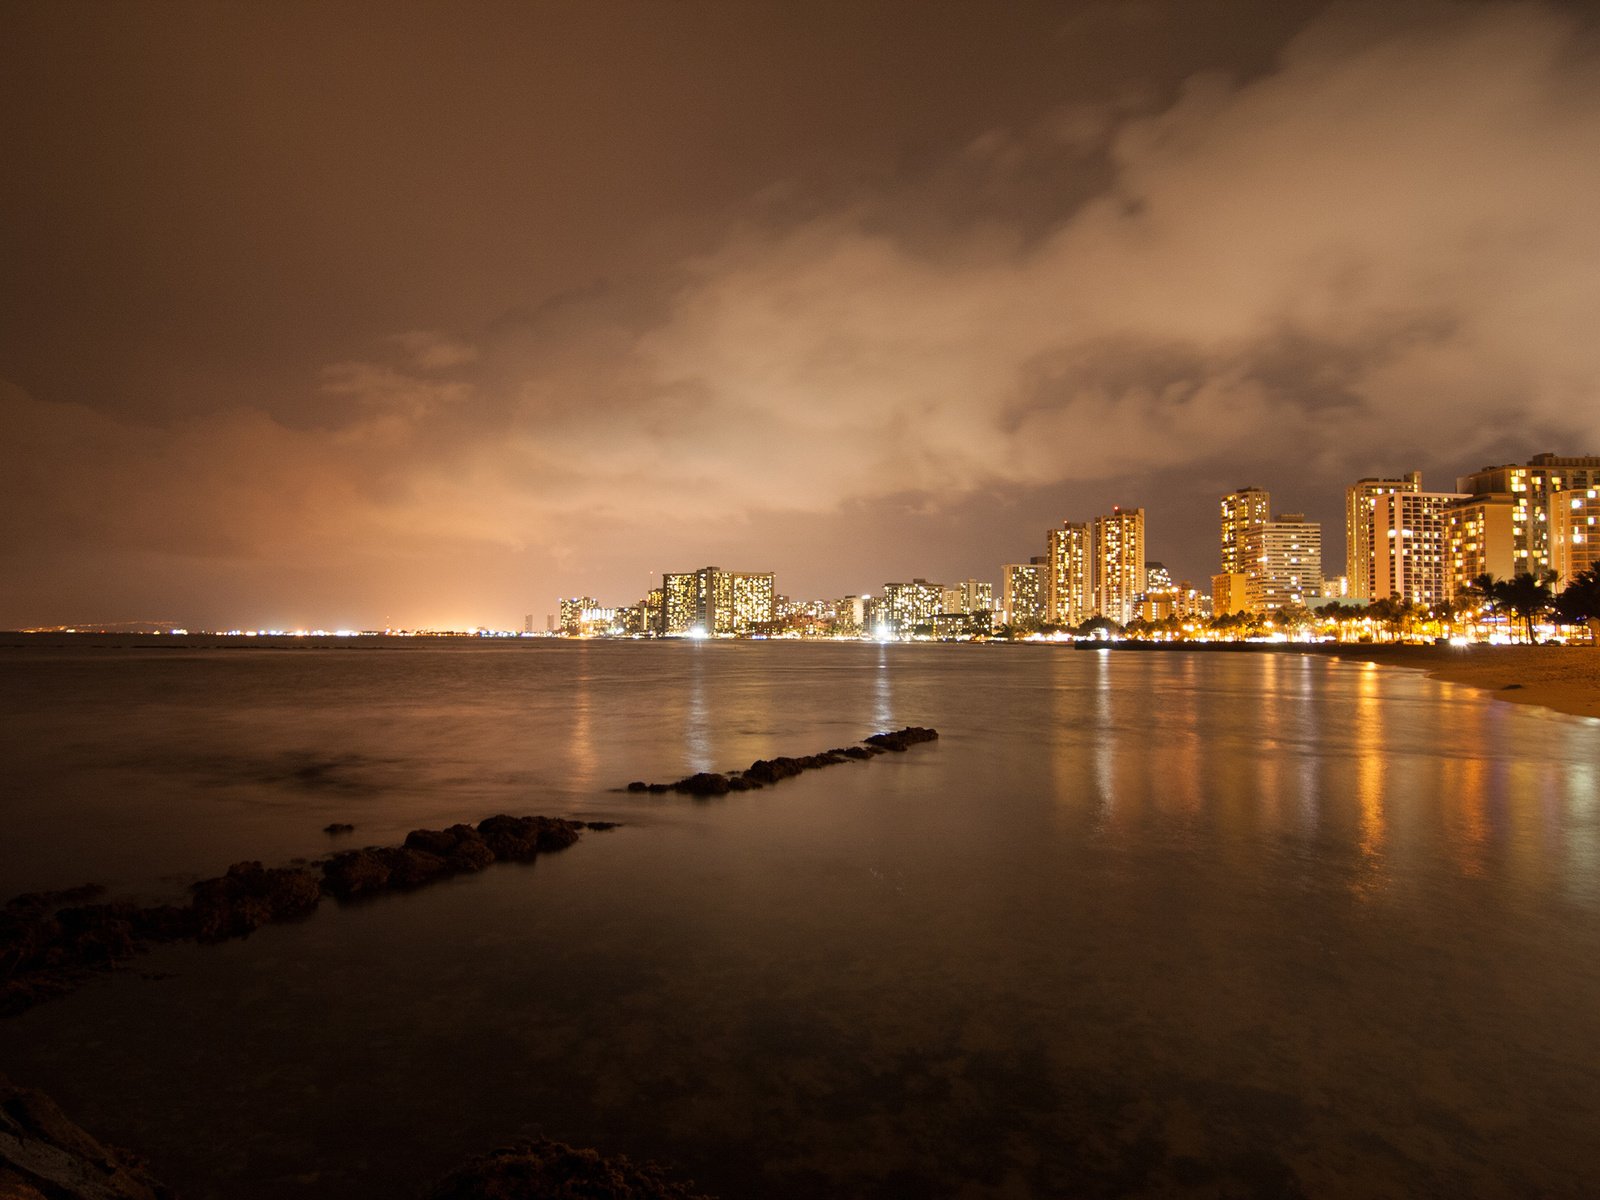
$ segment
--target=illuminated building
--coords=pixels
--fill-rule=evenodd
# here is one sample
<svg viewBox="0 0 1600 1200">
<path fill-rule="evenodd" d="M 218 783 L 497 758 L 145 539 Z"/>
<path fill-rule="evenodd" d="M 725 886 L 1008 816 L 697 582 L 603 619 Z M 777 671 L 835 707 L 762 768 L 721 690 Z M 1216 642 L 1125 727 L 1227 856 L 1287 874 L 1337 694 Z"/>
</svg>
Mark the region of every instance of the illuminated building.
<svg viewBox="0 0 1600 1200">
<path fill-rule="evenodd" d="M 1514 533 L 1515 499 L 1510 493 L 1484 493 L 1463 498 L 1447 506 L 1444 513 L 1450 599 L 1462 597 L 1480 575 L 1489 574 L 1502 579 L 1509 578 L 1514 574 L 1516 539 Z"/>
<path fill-rule="evenodd" d="M 1149 593 L 1175 591 L 1175 585 L 1170 572 L 1161 562 L 1146 562 L 1145 567 L 1145 590 Z"/>
<path fill-rule="evenodd" d="M 1412 471 L 1397 479 L 1363 478 L 1346 490 L 1346 572 L 1351 596 L 1366 600 L 1374 597 L 1373 584 L 1376 550 L 1373 533 L 1373 508 L 1376 497 L 1396 493 L 1421 493 L 1421 472 Z"/>
<path fill-rule="evenodd" d="M 835 632 L 842 634 L 860 634 L 868 630 L 867 597 L 852 594 L 844 597 L 836 603 Z"/>
<path fill-rule="evenodd" d="M 1092 530 L 1087 523 L 1064 522 L 1062 527 L 1050 530 L 1047 536 L 1048 579 L 1047 618 L 1051 624 L 1066 626 L 1080 625 L 1094 614 L 1096 607 Z"/>
<path fill-rule="evenodd" d="M 1222 497 L 1220 503 L 1220 572 L 1224 574 L 1245 573 L 1242 556 L 1244 536 L 1251 527 L 1264 524 L 1270 519 L 1270 497 L 1267 491 L 1254 487 L 1242 487 Z"/>
<path fill-rule="evenodd" d="M 1551 504 L 1551 568 L 1558 576 L 1557 587 L 1565 587 L 1578 574 L 1586 570 L 1600 568 L 1600 486 L 1554 492 Z"/>
<path fill-rule="evenodd" d="M 1246 576 L 1242 573 L 1232 572 L 1214 575 L 1211 579 L 1212 593 L 1212 612 L 1214 616 L 1223 616 L 1248 612 L 1248 603 L 1246 593 Z"/>
<path fill-rule="evenodd" d="M 1100 614 L 1120 625 L 1132 620 L 1135 597 L 1144 590 L 1145 538 L 1145 513 L 1141 507 L 1127 511 L 1115 506 L 1111 513 L 1094 519 L 1095 573 L 1097 584 L 1097 609 Z"/>
<path fill-rule="evenodd" d="M 1375 550 L 1372 586 L 1378 599 L 1394 595 L 1419 605 L 1430 606 L 1448 598 L 1450 590 L 1445 513 L 1446 506 L 1464 497 L 1451 493 L 1394 492 L 1374 497 L 1372 533 Z"/>
<path fill-rule="evenodd" d="M 586 621 L 593 619 L 585 616 L 600 609 L 599 602 L 594 597 L 586 597 L 563 598 L 559 600 L 559 628 L 562 633 L 571 636 L 576 636 L 583 632 Z"/>
<path fill-rule="evenodd" d="M 1026 564 L 1007 564 L 1002 567 L 1002 606 L 1004 622 L 1013 626 L 1022 625 L 1037 626 L 1045 621 L 1048 592 L 1047 580 L 1048 564 L 1031 562 Z"/>
<path fill-rule="evenodd" d="M 994 607 L 993 598 L 993 589 L 990 583 L 971 578 L 944 588 L 941 612 L 949 614 L 968 614 L 992 611 Z"/>
<path fill-rule="evenodd" d="M 676 636 L 697 631 L 709 635 L 743 634 L 771 624 L 775 618 L 775 582 L 773 573 L 723 571 L 716 567 L 708 567 L 692 573 L 666 574 L 663 580 L 663 633 Z"/>
<path fill-rule="evenodd" d="M 1534 456 L 1528 464 L 1487 467 L 1458 479 L 1458 491 L 1471 495 L 1508 494 L 1512 497 L 1513 574 L 1525 572 L 1535 573 L 1552 568 L 1551 528 L 1553 499 L 1557 493 L 1600 487 L 1600 456 L 1565 457 L 1547 453 Z"/>
<path fill-rule="evenodd" d="M 891 582 L 884 585 L 881 601 L 880 619 L 896 631 L 908 632 L 917 626 L 931 623 L 933 617 L 943 609 L 945 586 L 916 577 L 912 582 Z"/>
<path fill-rule="evenodd" d="M 1252 525 L 1244 531 L 1239 547 L 1245 581 L 1245 600 L 1250 611 L 1261 612 L 1304 603 L 1306 596 L 1317 596 L 1322 585 L 1321 523 L 1305 521 L 1303 514 L 1285 514 L 1279 518 Z"/>
</svg>

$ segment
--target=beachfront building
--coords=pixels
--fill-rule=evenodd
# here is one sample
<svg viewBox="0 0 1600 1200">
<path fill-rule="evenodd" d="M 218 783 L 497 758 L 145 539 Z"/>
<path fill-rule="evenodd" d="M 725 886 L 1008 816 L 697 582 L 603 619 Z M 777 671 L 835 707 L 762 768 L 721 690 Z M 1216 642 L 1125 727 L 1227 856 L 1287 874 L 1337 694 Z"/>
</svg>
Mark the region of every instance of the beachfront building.
<svg viewBox="0 0 1600 1200">
<path fill-rule="evenodd" d="M 1534 456 L 1527 464 L 1486 467 L 1458 479 L 1458 492 L 1473 495 L 1509 494 L 1512 498 L 1513 569 L 1510 574 L 1526 572 L 1535 574 L 1553 568 L 1551 537 L 1554 498 L 1558 493 L 1600 488 L 1600 456 L 1561 456 L 1547 453 Z"/>
<path fill-rule="evenodd" d="M 1007 564 L 1002 567 L 1003 585 L 1002 610 L 1004 622 L 1013 626 L 1024 625 L 1038 626 L 1047 619 L 1048 588 L 1047 584 L 1048 564 L 1031 562 L 1024 564 Z"/>
<path fill-rule="evenodd" d="M 1145 590 L 1144 568 L 1145 560 L 1145 513 L 1143 508 L 1126 510 L 1114 505 L 1112 513 L 1094 519 L 1095 569 L 1098 614 L 1125 626 L 1133 617 L 1136 597 Z"/>
<path fill-rule="evenodd" d="M 1094 561 L 1092 531 L 1087 523 L 1064 522 L 1060 528 L 1050 530 L 1047 535 L 1047 621 L 1064 626 L 1075 626 L 1090 618 L 1096 610 L 1096 597 L 1094 587 Z"/>
<path fill-rule="evenodd" d="M 1414 471 L 1397 478 L 1363 478 L 1346 489 L 1346 573 L 1349 595 L 1364 601 L 1375 598 L 1374 579 L 1376 552 L 1373 528 L 1373 508 L 1378 497 L 1396 493 L 1421 493 L 1421 472 Z"/>
<path fill-rule="evenodd" d="M 1243 532 L 1239 547 L 1242 573 L 1245 577 L 1245 599 L 1248 611 L 1263 612 L 1305 603 L 1306 597 L 1318 595 L 1322 584 L 1321 524 L 1306 521 L 1303 514 L 1285 514 L 1279 518 L 1251 525 Z"/>
<path fill-rule="evenodd" d="M 706 635 L 732 635 L 749 633 L 772 623 L 775 618 L 775 576 L 769 572 L 728 572 L 716 567 L 707 567 L 694 572 L 668 574 L 663 577 L 663 633 L 669 635 L 698 633 Z"/>
<path fill-rule="evenodd" d="M 945 586 L 915 577 L 911 582 L 891 582 L 884 585 L 879 618 L 896 632 L 907 632 L 920 625 L 929 625 L 936 614 L 943 610 Z"/>
<path fill-rule="evenodd" d="M 1395 596 L 1418 605 L 1430 606 L 1448 599 L 1451 586 L 1447 555 L 1445 509 L 1463 496 L 1453 493 L 1394 492 L 1376 496 L 1373 503 L 1373 543 L 1376 549 L 1372 585 L 1376 598 Z"/>
<path fill-rule="evenodd" d="M 868 629 L 868 597 L 852 594 L 839 599 L 835 606 L 835 634 L 850 636 L 864 634 Z"/>
<path fill-rule="evenodd" d="M 563 635 L 576 636 L 586 633 L 586 626 L 592 626 L 601 609 L 598 600 L 593 597 L 584 596 L 580 597 L 561 598 L 558 603 L 558 628 Z"/>
<path fill-rule="evenodd" d="M 1551 507 L 1551 568 L 1557 575 L 1556 587 L 1564 588 L 1575 576 L 1586 570 L 1600 568 L 1600 486 L 1558 492 L 1553 495 Z"/>
<path fill-rule="evenodd" d="M 1444 511 L 1448 573 L 1448 595 L 1452 601 L 1467 596 L 1479 577 L 1486 574 L 1502 579 L 1511 577 L 1516 569 L 1514 523 L 1516 500 L 1510 493 L 1488 493 L 1469 496 L 1449 504 Z"/>
<path fill-rule="evenodd" d="M 1261 525 L 1270 519 L 1270 494 L 1262 489 L 1247 485 L 1225 495 L 1220 499 L 1220 572 L 1226 574 L 1245 573 L 1243 561 L 1245 535 L 1253 527 Z"/>
<path fill-rule="evenodd" d="M 1247 577 L 1243 572 L 1226 572 L 1211 576 L 1212 600 L 1211 607 L 1212 615 L 1219 617 L 1249 612 L 1246 590 Z"/>
</svg>

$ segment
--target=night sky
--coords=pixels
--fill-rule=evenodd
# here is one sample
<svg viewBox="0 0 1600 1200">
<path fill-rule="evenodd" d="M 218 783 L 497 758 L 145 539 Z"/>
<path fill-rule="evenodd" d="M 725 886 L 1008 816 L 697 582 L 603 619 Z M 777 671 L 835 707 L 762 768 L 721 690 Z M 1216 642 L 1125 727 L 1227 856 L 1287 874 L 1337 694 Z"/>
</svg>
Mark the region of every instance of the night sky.
<svg viewBox="0 0 1600 1200">
<path fill-rule="evenodd" d="M 1448 490 L 1460 472 L 1541 452 L 1600 453 L 1600 28 L 1591 5 L 1154 0 L 1116 3 L 846 3 L 108 4 L 0 2 L 0 627 L 145 619 L 202 627 L 516 626 L 573 593 L 632 603 L 669 569 L 775 570 L 783 593 L 833 597 L 909 577 L 999 579 L 999 564 L 1042 553 L 1045 529 L 1125 505 L 1147 508 L 1150 557 L 1199 582 L 1217 568 L 1216 496 L 1247 483 L 1325 523 L 1326 569 L 1343 570 L 1342 489 L 1357 477 L 1422 469 L 1426 485 Z"/>
</svg>

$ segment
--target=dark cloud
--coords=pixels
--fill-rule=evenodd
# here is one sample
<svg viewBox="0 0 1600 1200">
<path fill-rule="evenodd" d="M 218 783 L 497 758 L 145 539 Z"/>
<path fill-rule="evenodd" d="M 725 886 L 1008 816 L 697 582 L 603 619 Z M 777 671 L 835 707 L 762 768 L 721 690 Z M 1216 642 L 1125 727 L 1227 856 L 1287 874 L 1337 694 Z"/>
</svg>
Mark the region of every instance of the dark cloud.
<svg viewBox="0 0 1600 1200">
<path fill-rule="evenodd" d="M 841 594 L 909 574 L 994 577 L 999 563 L 1039 551 L 1044 527 L 1122 503 L 1150 509 L 1152 555 L 1197 578 L 1211 571 L 1215 491 L 1251 480 L 1326 521 L 1330 566 L 1339 556 L 1338 503 L 1349 478 L 1422 466 L 1437 485 L 1493 456 L 1600 447 L 1600 353 L 1588 327 L 1599 303 L 1600 81 L 1592 30 L 1569 11 L 1539 4 L 1438 4 L 1296 10 L 1237 5 L 1240 27 L 1197 32 L 1190 5 L 1041 6 L 1020 19 L 915 32 L 948 81 L 886 73 L 879 113 L 868 104 L 877 57 L 809 27 L 689 6 L 687 31 L 652 27 L 687 56 L 671 71 L 611 20 L 561 8 L 566 51 L 543 49 L 546 78 L 494 57 L 474 72 L 450 48 L 484 49 L 480 28 L 428 43 L 416 19 L 382 31 L 354 86 L 332 80 L 348 49 L 335 35 L 286 81 L 259 65 L 223 92 L 270 131 L 238 148 L 211 144 L 208 120 L 171 111 L 169 94 L 139 115 L 153 152 L 205 143 L 198 162 L 161 175 L 177 214 L 160 214 L 154 177 L 126 217 L 97 212 L 65 227 L 93 231 L 99 250 L 55 265 L 29 250 L 7 299 L 5 416 L 0 624 L 83 618 L 85 605 L 154 606 L 198 623 L 510 622 L 579 588 L 628 602 L 660 571 L 704 564 L 776 568 L 786 591 Z M 23 139 L 36 188 L 7 202 L 50 228 L 45 182 L 87 206 L 88 164 L 119 178 L 128 150 L 75 144 L 91 114 L 73 108 L 54 138 Z M 684 113 L 615 111 L 583 64 L 631 64 Z M 765 52 L 790 33 L 818 70 L 727 61 L 729 31 Z M 546 227 L 514 216 L 514 180 L 542 153 L 563 171 L 525 196 Z M 378 110 L 410 70 L 427 101 L 388 135 Z M 522 109 L 523 139 L 460 126 L 494 101 Z M 289 119 L 294 84 L 335 128 L 322 138 Z M 460 136 L 446 154 L 406 156 L 385 138 L 440 148 L 439 125 Z M 229 235 L 197 212 L 210 195 L 242 222 Z M 174 312 L 137 312 L 148 295 L 173 297 Z M 331 174 L 299 182 L 290 168 L 325 162 Z M 1120 69 L 1085 48 L 1122 47 Z M 275 191 L 241 208 L 240 187 Z M 954 68 L 961 34 L 975 61 Z"/>
</svg>

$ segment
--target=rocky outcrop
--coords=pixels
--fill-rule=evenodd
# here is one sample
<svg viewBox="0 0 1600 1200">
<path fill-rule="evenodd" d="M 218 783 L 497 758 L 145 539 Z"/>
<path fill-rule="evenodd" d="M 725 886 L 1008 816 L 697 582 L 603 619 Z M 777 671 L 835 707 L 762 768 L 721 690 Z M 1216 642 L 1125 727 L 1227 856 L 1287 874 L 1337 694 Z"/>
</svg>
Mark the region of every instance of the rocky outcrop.
<svg viewBox="0 0 1600 1200">
<path fill-rule="evenodd" d="M 912 745 L 937 739 L 939 735 L 934 729 L 910 725 L 902 730 L 872 734 L 857 745 L 830 749 L 814 755 L 757 760 L 744 770 L 725 773 L 699 772 L 671 783 L 630 782 L 626 787 L 628 792 L 662 794 L 670 791 L 699 797 L 719 796 L 765 787 L 807 771 L 851 761 L 861 761 L 886 752 L 904 752 Z"/>
<path fill-rule="evenodd" d="M 55 1103 L 39 1092 L 17 1086 L 0 1075 L 0 1197 L 4 1200 L 174 1200 L 172 1193 L 153 1178 L 140 1160 L 128 1152 L 104 1145 L 68 1119 Z"/>
<path fill-rule="evenodd" d="M 573 845 L 585 829 L 610 830 L 615 822 L 582 822 L 543 817 L 497 815 L 472 826 L 460 823 L 440 830 L 414 829 L 399 847 L 373 847 L 334 854 L 316 870 L 304 867 L 268 868 L 254 861 L 233 864 L 224 875 L 193 884 L 189 905 L 141 906 L 126 902 L 88 904 L 74 903 L 101 894 L 97 886 L 18 896 L 0 909 L 0 1015 L 10 1015 L 72 988 L 96 971 L 104 970 L 154 944 L 187 940 L 211 942 L 246 936 L 264 924 L 302 918 L 313 912 L 325 895 L 344 901 L 390 890 L 416 888 L 453 875 L 480 871 L 498 861 L 523 862 Z"/>
<path fill-rule="evenodd" d="M 560 1142 L 542 1138 L 525 1139 L 476 1158 L 444 1177 L 424 1193 L 424 1200 L 712 1200 L 686 1183 L 673 1182 L 662 1168 L 653 1163 L 635 1164 L 625 1157 L 607 1157 L 592 1149 L 577 1149 Z"/>
</svg>

